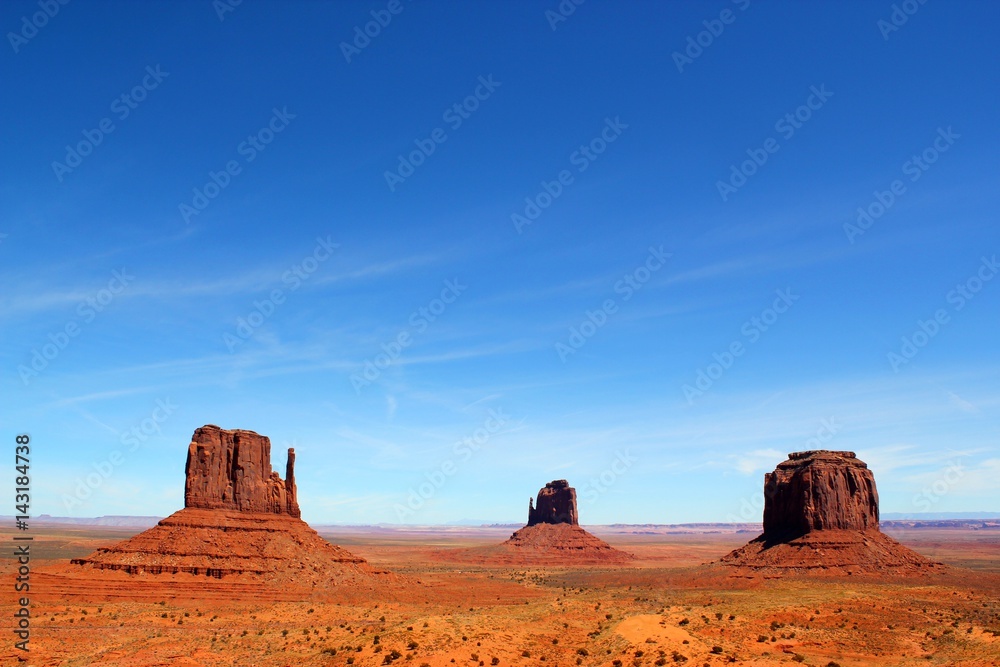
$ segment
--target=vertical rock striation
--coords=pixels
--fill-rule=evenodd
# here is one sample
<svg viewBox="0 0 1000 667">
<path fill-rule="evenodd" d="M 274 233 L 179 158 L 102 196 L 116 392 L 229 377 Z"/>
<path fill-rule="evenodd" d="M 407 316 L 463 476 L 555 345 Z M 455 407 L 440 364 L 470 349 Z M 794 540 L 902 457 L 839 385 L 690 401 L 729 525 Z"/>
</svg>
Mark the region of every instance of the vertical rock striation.
<svg viewBox="0 0 1000 667">
<path fill-rule="evenodd" d="M 237 510 L 241 512 L 285 514 L 300 518 L 294 481 L 294 450 L 289 448 L 285 481 L 270 466 L 270 439 L 248 430 L 225 430 L 213 425 L 207 425 L 196 429 L 189 446 L 185 472 L 185 508 Z"/>
<path fill-rule="evenodd" d="M 794 452 L 772 472 L 765 475 L 763 524 L 764 534 L 770 541 L 799 536 L 815 530 L 837 529 L 848 530 L 878 530 L 879 522 L 878 496 L 872 471 L 852 451 L 819 451 Z"/>
<path fill-rule="evenodd" d="M 530 498 L 527 526 L 533 526 L 539 524 L 555 524 L 566 523 L 572 525 L 578 525 L 577 499 L 575 489 L 569 485 L 567 480 L 555 480 L 545 485 L 539 492 L 536 503 L 533 507 Z"/>
</svg>

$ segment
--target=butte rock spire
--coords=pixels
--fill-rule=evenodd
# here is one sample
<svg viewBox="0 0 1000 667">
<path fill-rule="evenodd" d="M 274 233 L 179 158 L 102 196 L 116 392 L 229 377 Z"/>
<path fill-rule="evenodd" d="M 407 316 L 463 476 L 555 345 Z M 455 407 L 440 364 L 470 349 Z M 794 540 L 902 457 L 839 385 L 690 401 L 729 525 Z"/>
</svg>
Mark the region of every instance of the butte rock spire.
<svg viewBox="0 0 1000 667">
<path fill-rule="evenodd" d="M 565 480 L 555 480 L 547 484 L 538 492 L 536 502 L 529 501 L 528 519 L 526 526 L 517 531 L 505 542 L 493 550 L 494 558 L 501 561 L 522 562 L 579 563 L 617 563 L 632 560 L 632 555 L 616 549 L 579 526 L 576 490 Z"/>
<path fill-rule="evenodd" d="M 282 480 L 271 468 L 270 439 L 252 431 L 240 430 L 224 430 L 211 424 L 196 429 L 189 445 L 185 470 L 185 508 L 222 509 L 253 513 L 284 514 L 297 518 L 301 516 L 294 481 L 294 449 L 289 448 L 286 469 L 286 479 Z"/>
<path fill-rule="evenodd" d="M 336 587 L 339 593 L 369 591 L 392 577 L 372 567 L 363 559 L 327 542 L 301 519 L 294 476 L 295 451 L 289 448 L 284 481 L 271 467 L 269 438 L 248 430 L 225 430 L 211 424 L 196 429 L 188 447 L 185 471 L 185 507 L 159 522 L 156 526 L 122 542 L 98 550 L 86 558 L 71 560 L 78 578 L 82 575 L 111 590 L 116 588 L 183 590 L 199 594 L 223 586 L 216 594 L 264 596 L 275 594 L 277 599 L 298 599 L 323 595 Z M 209 584 L 221 578 L 223 584 Z"/>
</svg>

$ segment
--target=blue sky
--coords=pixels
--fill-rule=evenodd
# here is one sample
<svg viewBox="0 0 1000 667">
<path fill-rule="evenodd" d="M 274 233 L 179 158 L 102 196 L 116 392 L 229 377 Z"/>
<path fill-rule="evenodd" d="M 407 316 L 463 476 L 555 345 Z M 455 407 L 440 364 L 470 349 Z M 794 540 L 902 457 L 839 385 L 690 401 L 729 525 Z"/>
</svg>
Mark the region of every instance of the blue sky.
<svg viewBox="0 0 1000 667">
<path fill-rule="evenodd" d="M 31 433 L 33 512 L 59 515 L 166 514 L 182 506 L 184 456 L 193 429 L 207 423 L 270 435 L 276 469 L 294 445 L 303 516 L 322 523 L 523 521 L 527 497 L 549 480 L 566 477 L 579 490 L 584 524 L 758 520 L 762 475 L 792 451 L 819 447 L 855 450 L 876 472 L 883 512 L 1000 510 L 1000 412 L 996 209 L 997 5 L 984 2 L 926 3 L 893 17 L 893 3 L 587 2 L 561 17 L 558 2 L 244 2 L 233 8 L 205 2 L 69 3 L 47 18 L 37 2 L 3 2 L 4 170 L 0 191 L 3 434 Z"/>
</svg>

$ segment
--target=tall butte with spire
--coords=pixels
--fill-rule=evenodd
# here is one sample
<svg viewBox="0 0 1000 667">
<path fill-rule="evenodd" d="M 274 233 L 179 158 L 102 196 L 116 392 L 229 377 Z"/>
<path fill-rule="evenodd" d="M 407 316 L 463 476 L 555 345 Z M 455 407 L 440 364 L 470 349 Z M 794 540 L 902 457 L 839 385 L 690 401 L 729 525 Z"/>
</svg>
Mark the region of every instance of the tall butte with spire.
<svg viewBox="0 0 1000 667">
<path fill-rule="evenodd" d="M 294 479 L 295 449 L 288 448 L 285 481 L 271 469 L 270 439 L 251 431 L 241 430 L 227 431 L 213 425 L 207 425 L 196 430 L 189 445 L 185 470 L 185 508 L 218 509 L 261 514 L 286 514 L 297 519 L 301 516 Z"/>
<path fill-rule="evenodd" d="M 363 559 L 327 542 L 302 520 L 294 477 L 295 452 L 289 448 L 284 481 L 271 467 L 269 438 L 248 430 L 225 430 L 213 424 L 196 429 L 188 448 L 185 469 L 185 507 L 138 535 L 70 562 L 89 573 L 127 574 L 131 579 L 169 584 L 185 584 L 184 574 L 199 578 L 203 583 L 219 579 L 235 583 L 248 582 L 280 587 L 293 598 L 321 594 L 334 586 L 366 588 L 388 573 L 377 571 Z"/>
<path fill-rule="evenodd" d="M 505 542 L 493 549 L 494 558 L 505 561 L 552 563 L 612 563 L 627 562 L 634 557 L 630 554 L 616 549 L 579 526 L 576 490 L 565 480 L 555 480 L 545 485 L 538 493 L 534 504 L 529 497 L 527 525 L 516 532 Z"/>
<path fill-rule="evenodd" d="M 816 574 L 846 574 L 883 573 L 916 574 L 933 571 L 943 566 L 925 558 L 882 533 L 879 526 L 879 501 L 873 473 L 853 452 L 818 450 L 793 453 L 772 472 L 765 474 L 764 487 L 763 533 L 746 545 L 723 557 L 719 563 L 743 574 L 776 574 L 796 572 Z"/>
</svg>

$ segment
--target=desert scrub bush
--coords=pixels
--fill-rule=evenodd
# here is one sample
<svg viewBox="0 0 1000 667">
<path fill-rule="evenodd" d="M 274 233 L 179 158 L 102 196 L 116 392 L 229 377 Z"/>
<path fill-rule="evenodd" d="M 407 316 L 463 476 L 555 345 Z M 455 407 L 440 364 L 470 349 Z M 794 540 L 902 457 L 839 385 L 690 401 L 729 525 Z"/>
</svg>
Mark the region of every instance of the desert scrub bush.
<svg viewBox="0 0 1000 667">
<path fill-rule="evenodd" d="M 524 651 L 523 649 L 521 656 L 527 658 L 531 657 L 530 656 L 530 650 L 529 652 L 526 648 Z"/>
<path fill-rule="evenodd" d="M 722 654 L 724 649 L 720 646 L 717 646 L 717 645 L 712 647 L 711 652 L 714 654 Z"/>
<path fill-rule="evenodd" d="M 499 664 L 500 660 L 498 657 L 492 657 L 491 660 L 491 665 L 495 666 Z"/>
</svg>

